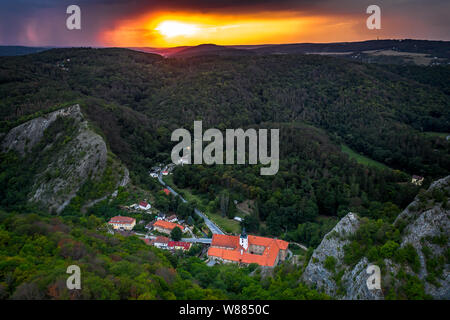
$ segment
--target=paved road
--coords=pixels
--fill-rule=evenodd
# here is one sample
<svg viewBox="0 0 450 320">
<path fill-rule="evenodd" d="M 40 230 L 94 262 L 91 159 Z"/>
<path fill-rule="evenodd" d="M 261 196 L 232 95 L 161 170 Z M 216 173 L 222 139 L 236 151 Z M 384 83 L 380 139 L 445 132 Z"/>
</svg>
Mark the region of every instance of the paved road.
<svg viewBox="0 0 450 320">
<path fill-rule="evenodd" d="M 211 244 L 212 240 L 211 238 L 182 238 L 181 240 L 185 242 L 197 243 L 210 244 Z"/>
<path fill-rule="evenodd" d="M 305 246 L 299 243 L 294 242 L 290 242 L 290 244 L 292 244 L 296 245 L 302 249 L 306 251 L 309 249 Z"/>
<path fill-rule="evenodd" d="M 216 224 L 209 219 L 208 219 L 206 215 L 196 208 L 194 210 L 196 214 L 204 219 L 206 226 L 210 229 L 213 234 L 225 234 Z M 158 178 L 159 182 L 164 186 L 172 193 L 176 196 L 179 196 L 181 200 L 185 203 L 187 202 L 185 199 L 169 186 L 163 181 L 162 177 L 162 173 L 161 172 L 158 176 Z"/>
</svg>

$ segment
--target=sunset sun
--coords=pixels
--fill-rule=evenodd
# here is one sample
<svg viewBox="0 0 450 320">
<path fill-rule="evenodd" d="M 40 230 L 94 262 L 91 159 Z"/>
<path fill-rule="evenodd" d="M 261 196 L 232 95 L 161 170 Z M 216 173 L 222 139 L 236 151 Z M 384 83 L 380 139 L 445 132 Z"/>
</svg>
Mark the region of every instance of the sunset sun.
<svg viewBox="0 0 450 320">
<path fill-rule="evenodd" d="M 165 21 L 161 23 L 154 29 L 158 31 L 162 34 L 162 35 L 168 37 L 185 36 L 189 36 L 193 35 L 197 33 L 198 29 L 195 25 L 184 23 L 173 21 Z"/>
</svg>

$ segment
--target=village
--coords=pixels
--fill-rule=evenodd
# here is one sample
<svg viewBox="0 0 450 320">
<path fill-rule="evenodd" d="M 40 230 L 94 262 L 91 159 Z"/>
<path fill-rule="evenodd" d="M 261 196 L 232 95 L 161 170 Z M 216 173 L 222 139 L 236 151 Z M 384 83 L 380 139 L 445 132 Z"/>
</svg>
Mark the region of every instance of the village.
<svg viewBox="0 0 450 320">
<path fill-rule="evenodd" d="M 217 263 L 234 263 L 240 265 L 256 264 L 263 267 L 274 267 L 283 261 L 292 257 L 292 252 L 288 249 L 289 243 L 283 240 L 246 234 L 245 227 L 240 234 L 227 234 L 204 214 L 195 208 L 195 212 L 209 230 L 208 235 L 205 231 L 194 232 L 195 227 L 183 220 L 178 218 L 176 214 L 172 212 L 167 214 L 156 211 L 148 201 L 145 199 L 137 203 L 126 206 L 121 206 L 122 210 L 130 212 L 141 212 L 150 214 L 155 218 L 145 225 L 145 232 L 134 231 L 137 221 L 132 217 L 119 215 L 111 218 L 108 223 L 111 233 L 119 233 L 125 236 L 136 235 L 148 245 L 175 253 L 179 252 L 188 253 L 195 245 L 197 255 L 203 258 L 209 267 Z M 171 188 L 163 181 L 162 177 L 171 174 L 175 164 L 161 165 L 152 168 L 149 174 L 152 178 L 157 178 L 162 185 L 165 195 L 179 197 L 183 202 L 187 202 L 184 198 Z M 237 216 L 237 221 L 242 220 Z M 144 222 L 139 220 L 138 224 Z"/>
<path fill-rule="evenodd" d="M 247 234 L 244 227 L 240 234 L 225 232 L 206 215 L 195 208 L 195 212 L 205 229 L 198 229 L 194 224 L 179 218 L 174 212 L 162 213 L 153 206 L 145 199 L 127 206 L 120 206 L 121 210 L 129 212 L 137 212 L 149 214 L 152 218 L 150 222 L 146 223 L 144 228 L 141 227 L 139 231 L 135 230 L 137 223 L 135 218 L 127 216 L 116 216 L 111 218 L 108 223 L 111 233 L 119 233 L 125 236 L 136 235 L 148 245 L 175 253 L 192 253 L 204 259 L 207 265 L 211 266 L 217 263 L 234 263 L 240 265 L 256 264 L 262 267 L 273 268 L 283 261 L 291 259 L 294 255 L 289 248 L 289 242 L 278 239 Z M 171 163 L 167 165 L 162 164 L 152 167 L 149 173 L 150 177 L 157 179 L 162 186 L 164 194 L 168 196 L 178 197 L 182 202 L 187 203 L 183 196 L 166 184 L 162 177 L 170 175 L 175 167 L 187 163 L 186 159 L 182 158 L 175 164 Z M 414 175 L 411 180 L 412 184 L 421 185 L 424 179 L 423 177 Z M 300 244 L 292 243 L 306 251 L 306 247 Z M 241 217 L 235 217 L 235 221 L 242 222 Z M 140 220 L 137 224 L 143 224 L 144 220 Z"/>
<path fill-rule="evenodd" d="M 214 233 L 211 238 L 198 238 L 192 233 L 192 229 L 181 220 L 179 221 L 176 215 L 167 216 L 163 214 L 159 214 L 156 219 L 145 226 L 147 232 L 145 235 L 138 233 L 133 233 L 132 231 L 136 224 L 135 218 L 124 216 L 118 216 L 111 218 L 108 223 L 116 232 L 132 234 L 136 235 L 147 244 L 165 250 L 176 251 L 180 250 L 184 252 L 189 251 L 194 244 L 199 244 L 203 246 L 210 247 L 205 250 L 207 259 L 207 264 L 211 266 L 218 262 L 229 263 L 236 263 L 240 265 L 248 265 L 254 263 L 266 267 L 274 267 L 280 262 L 285 260 L 288 255 L 288 242 L 282 240 L 250 235 L 247 235 L 244 228 L 240 235 L 230 235 Z M 148 210 L 152 206 L 143 200 L 138 206 L 140 210 Z M 190 235 L 190 237 L 184 237 Z"/>
</svg>

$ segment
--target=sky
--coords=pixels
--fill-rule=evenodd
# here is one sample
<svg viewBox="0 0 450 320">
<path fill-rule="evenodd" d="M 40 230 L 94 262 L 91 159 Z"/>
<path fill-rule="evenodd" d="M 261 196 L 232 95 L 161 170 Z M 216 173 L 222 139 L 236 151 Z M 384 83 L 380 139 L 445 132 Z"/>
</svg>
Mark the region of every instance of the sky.
<svg viewBox="0 0 450 320">
<path fill-rule="evenodd" d="M 290 43 L 315 42 L 314 43 L 356 41 L 375 39 L 405 39 L 450 40 L 450 0 L 250 0 L 164 0 L 31 0 L 0 0 L 0 45 L 53 46 L 79 46 L 166 47 L 211 43 L 227 45 Z M 68 5 L 79 5 L 81 12 L 81 30 L 67 30 L 66 19 L 70 16 L 66 12 Z M 377 4 L 381 10 L 381 29 L 369 30 L 366 25 L 366 21 L 370 14 L 366 13 L 367 6 Z"/>
</svg>

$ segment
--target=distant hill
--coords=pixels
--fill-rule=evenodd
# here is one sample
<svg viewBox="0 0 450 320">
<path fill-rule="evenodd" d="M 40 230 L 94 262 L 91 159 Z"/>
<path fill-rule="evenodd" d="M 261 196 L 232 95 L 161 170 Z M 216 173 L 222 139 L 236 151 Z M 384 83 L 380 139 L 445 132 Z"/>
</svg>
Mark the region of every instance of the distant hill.
<svg viewBox="0 0 450 320">
<path fill-rule="evenodd" d="M 422 132 L 449 132 L 450 90 L 448 83 L 450 67 L 422 68 L 411 66 L 388 66 L 357 63 L 353 61 L 318 55 L 240 55 L 250 50 L 236 49 L 231 57 L 222 55 L 227 47 L 206 45 L 180 51 L 178 55 L 220 52 L 220 54 L 179 59 L 164 59 L 159 55 L 118 48 L 97 49 L 81 48 L 55 49 L 14 59 L 6 57 L 0 58 L 0 129 L 4 133 L 21 123 L 20 119 L 52 106 L 90 97 L 86 108 L 87 112 L 103 130 L 111 132 L 112 150 L 128 165 L 133 164 L 143 150 L 143 141 L 136 139 L 163 126 L 171 130 L 201 117 L 206 125 L 236 127 L 265 122 L 282 122 L 305 121 L 340 137 L 339 146 L 343 143 L 356 152 L 393 168 L 428 177 L 447 175 L 449 166 L 446 145 L 439 146 L 418 134 Z M 147 157 L 170 149 L 166 142 L 162 142 L 158 149 L 146 138 L 150 145 L 144 149 Z M 109 111 L 112 107 L 121 111 L 118 115 Z M 116 117 L 126 117 L 118 124 Z M 141 128 L 142 133 L 138 134 L 135 128 Z"/>
<path fill-rule="evenodd" d="M 182 50 L 187 48 L 191 48 L 188 46 L 177 46 L 179 47 L 164 48 L 144 47 L 130 47 L 129 49 L 142 52 L 149 53 L 159 54 L 160 55 L 166 57 L 173 55 Z"/>
<path fill-rule="evenodd" d="M 450 41 L 438 41 L 416 40 L 404 39 L 406 40 L 373 40 L 357 42 L 325 43 L 308 43 L 290 44 L 270 45 L 256 48 L 255 51 L 261 54 L 288 53 L 296 53 L 337 52 L 341 53 L 346 52 L 357 52 L 377 50 L 391 50 L 403 52 L 412 52 L 429 54 L 444 58 L 450 58 Z"/>
<path fill-rule="evenodd" d="M 211 44 L 203 44 L 198 46 L 192 47 L 187 47 L 169 56 L 172 57 L 189 57 L 211 55 L 236 56 L 249 55 L 255 54 L 252 50 L 239 49 L 226 46 L 222 46 Z"/>
<path fill-rule="evenodd" d="M 30 54 L 39 52 L 51 49 L 51 47 L 36 47 L 16 46 L 0 46 L 0 56 L 14 56 Z"/>
<path fill-rule="evenodd" d="M 228 56 L 257 55 L 286 54 L 317 54 L 338 56 L 362 62 L 393 64 L 406 64 L 429 65 L 448 64 L 450 61 L 450 41 L 439 41 L 417 40 L 406 39 L 404 40 L 372 40 L 356 42 L 322 43 L 308 43 L 286 44 L 264 45 L 247 45 L 225 46 L 210 44 L 204 44 L 196 46 L 188 46 L 168 48 L 152 48 L 148 47 L 132 48 L 133 50 L 159 54 L 165 57 L 182 58 L 198 56 L 215 55 Z"/>
</svg>

